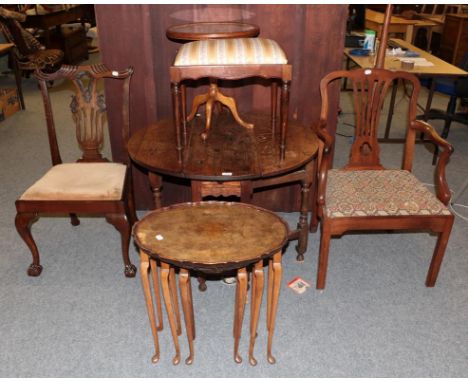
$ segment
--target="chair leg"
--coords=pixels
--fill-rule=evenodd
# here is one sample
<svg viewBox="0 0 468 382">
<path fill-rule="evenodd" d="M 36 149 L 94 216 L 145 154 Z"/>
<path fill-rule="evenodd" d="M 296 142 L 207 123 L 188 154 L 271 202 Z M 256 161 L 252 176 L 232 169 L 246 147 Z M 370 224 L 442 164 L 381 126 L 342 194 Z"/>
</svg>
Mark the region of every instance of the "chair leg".
<svg viewBox="0 0 468 382">
<path fill-rule="evenodd" d="M 69 215 L 71 219 L 71 224 L 74 226 L 78 226 L 80 223 L 80 221 L 77 215 L 73 213 L 70 213 Z"/>
<path fill-rule="evenodd" d="M 30 265 L 27 271 L 29 276 L 39 276 L 42 271 L 42 267 L 40 264 L 40 258 L 38 249 L 34 240 L 32 236 L 30 228 L 32 224 L 37 218 L 37 214 L 33 213 L 17 213 L 15 220 L 15 224 L 17 231 L 21 237 L 27 245 L 30 250 L 32 254 L 33 261 Z"/>
<path fill-rule="evenodd" d="M 114 226 L 119 232 L 121 236 L 122 252 L 123 259 L 124 265 L 124 272 L 126 277 L 135 277 L 136 273 L 136 268 L 131 262 L 129 258 L 129 248 L 131 232 L 131 228 L 128 217 L 123 213 L 119 214 L 106 214 L 106 221 Z"/>
<path fill-rule="evenodd" d="M 450 234 L 452 229 L 453 223 L 453 217 L 447 224 L 445 230 L 439 234 L 436 245 L 431 262 L 427 275 L 426 280 L 426 287 L 432 287 L 435 285 L 448 242 Z"/>
<path fill-rule="evenodd" d="M 331 232 L 328 220 L 322 220 L 321 229 L 320 249 L 319 251 L 318 268 L 316 285 L 316 289 L 324 289 L 325 287 L 328 262 L 329 249 L 331 236 Z"/>
</svg>

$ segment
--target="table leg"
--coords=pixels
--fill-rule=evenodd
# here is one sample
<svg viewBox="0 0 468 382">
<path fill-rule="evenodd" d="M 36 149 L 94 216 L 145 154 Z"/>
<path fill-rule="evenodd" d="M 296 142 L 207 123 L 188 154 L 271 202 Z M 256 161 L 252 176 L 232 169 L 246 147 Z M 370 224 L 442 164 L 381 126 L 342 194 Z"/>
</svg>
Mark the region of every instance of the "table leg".
<svg viewBox="0 0 468 382">
<path fill-rule="evenodd" d="M 309 203 L 309 194 L 313 178 L 315 166 L 315 160 L 307 164 L 305 168 L 306 177 L 301 181 L 301 199 L 300 214 L 299 221 L 297 227 L 299 231 L 299 235 L 297 247 L 297 261 L 304 261 L 304 254 L 307 249 L 309 229 L 308 225 Z"/>
<path fill-rule="evenodd" d="M 268 319 L 268 326 L 267 324 L 268 332 L 267 357 L 269 364 L 274 364 L 276 361 L 275 357 L 272 354 L 272 343 L 275 326 L 276 316 L 277 312 L 280 289 L 281 285 L 282 271 L 281 256 L 281 252 L 279 252 L 274 255 L 269 267 L 269 282 L 272 281 L 272 286 L 268 285 L 269 291 L 269 301 L 270 308 L 266 310 L 269 312 L 267 319 Z M 270 272 L 274 273 L 270 277 Z"/>
<path fill-rule="evenodd" d="M 156 304 L 158 319 L 158 324 L 157 328 L 159 332 L 163 330 L 163 317 L 161 300 L 160 298 L 161 294 L 160 290 L 157 264 L 156 260 L 152 259 L 150 259 L 150 268 L 152 271 L 151 273 L 153 282 L 154 292 L 154 293 L 156 297 Z"/>
<path fill-rule="evenodd" d="M 247 288 L 247 273 L 245 268 L 240 268 L 237 272 L 236 296 L 235 303 L 234 330 L 234 359 L 236 363 L 241 363 L 242 359 L 239 354 L 238 351 L 241 334 L 246 300 Z"/>
<path fill-rule="evenodd" d="M 168 319 L 175 347 L 176 354 L 172 361 L 175 366 L 180 362 L 180 348 L 178 340 L 177 328 L 177 324 L 175 318 L 175 314 L 172 300 L 170 284 L 170 273 L 171 267 L 167 264 L 161 261 L 161 283 Z"/>
<path fill-rule="evenodd" d="M 180 312 L 177 295 L 176 276 L 174 267 L 170 267 L 169 280 L 170 290 L 175 313 L 176 322 L 177 328 L 177 335 L 180 336 L 181 334 L 181 321 Z"/>
<path fill-rule="evenodd" d="M 150 263 L 148 255 L 142 251 L 140 251 L 140 274 L 147 307 L 147 311 L 149 319 L 154 343 L 155 349 L 155 353 L 151 359 L 152 363 L 157 363 L 160 358 L 160 350 L 156 322 L 154 312 L 154 308 L 150 286 L 148 275 L 148 273 L 150 270 Z M 157 273 L 157 267 L 153 267 L 155 268 L 151 269 L 152 273 Z M 156 300 L 160 305 L 160 299 L 158 294 L 156 294 Z"/>
<path fill-rule="evenodd" d="M 187 144 L 187 127 L 186 106 L 186 87 L 184 84 L 180 84 L 181 99 L 182 123 L 183 131 L 184 145 L 186 148 Z"/>
<path fill-rule="evenodd" d="M 188 357 L 185 362 L 187 365 L 191 365 L 193 363 L 194 353 L 193 345 L 194 335 L 194 326 L 193 305 L 191 293 L 191 289 L 190 284 L 191 284 L 189 272 L 185 269 L 180 269 L 179 278 L 179 282 L 180 290 L 182 301 L 182 305 L 184 313 L 184 317 L 189 348 L 190 353 Z"/>
<path fill-rule="evenodd" d="M 152 172 L 148 173 L 151 190 L 153 194 L 153 197 L 155 208 L 158 209 L 162 207 L 161 197 L 162 191 L 162 177 Z"/>
<path fill-rule="evenodd" d="M 252 274 L 252 290 L 251 307 L 250 330 L 249 360 L 249 363 L 253 366 L 257 365 L 257 360 L 253 357 L 254 349 L 257 332 L 260 309 L 263 293 L 264 280 L 263 263 L 263 259 L 255 264 Z"/>
</svg>

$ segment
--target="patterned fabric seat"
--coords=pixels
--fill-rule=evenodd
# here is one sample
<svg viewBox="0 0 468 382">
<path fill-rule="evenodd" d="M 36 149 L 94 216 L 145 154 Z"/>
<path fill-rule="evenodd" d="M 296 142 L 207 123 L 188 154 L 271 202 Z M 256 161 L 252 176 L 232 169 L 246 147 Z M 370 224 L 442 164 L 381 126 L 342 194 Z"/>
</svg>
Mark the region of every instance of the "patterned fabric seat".
<svg viewBox="0 0 468 382">
<path fill-rule="evenodd" d="M 363 170 L 349 171 L 332 169 L 328 173 L 326 196 L 326 203 L 324 211 L 327 216 L 332 218 L 347 217 L 429 215 L 450 215 L 448 208 L 443 204 L 410 172 L 403 170 Z"/>
<path fill-rule="evenodd" d="M 183 45 L 179 51 L 175 59 L 174 66 L 211 65 L 238 65 L 261 64 L 287 64 L 287 58 L 284 52 L 276 42 L 270 39 L 258 38 L 234 38 L 230 39 L 216 39 L 196 41 Z"/>
</svg>

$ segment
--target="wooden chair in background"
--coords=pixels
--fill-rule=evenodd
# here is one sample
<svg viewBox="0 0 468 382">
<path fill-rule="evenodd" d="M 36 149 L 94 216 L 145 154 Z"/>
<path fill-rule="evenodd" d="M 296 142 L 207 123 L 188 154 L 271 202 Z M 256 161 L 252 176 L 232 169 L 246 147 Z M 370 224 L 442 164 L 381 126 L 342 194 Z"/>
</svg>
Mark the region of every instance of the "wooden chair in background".
<svg viewBox="0 0 468 382">
<path fill-rule="evenodd" d="M 322 141 L 322 153 L 318 179 L 318 211 L 321 222 L 321 239 L 316 288 L 322 290 L 325 286 L 330 240 L 333 235 L 341 235 L 347 231 L 390 230 L 424 230 L 437 233 L 438 239 L 426 279 L 426 286 L 434 286 L 435 284 L 452 228 L 454 217 L 447 207 L 450 197 L 450 192 L 445 177 L 445 168 L 453 149 L 451 145 L 441 138 L 433 128 L 425 122 L 416 120 L 417 101 L 420 89 L 420 83 L 414 75 L 404 72 L 379 69 L 360 69 L 352 71 L 338 71 L 330 73 L 322 79 L 320 86 L 322 101 L 321 115 L 317 133 Z M 386 169 L 380 164 L 377 132 L 382 106 L 389 88 L 394 80 L 403 80 L 412 85 L 409 107 L 407 132 L 402 169 Z M 329 109 L 329 85 L 343 78 L 352 81 L 355 112 L 355 135 L 351 150 L 349 163 L 342 169 L 329 169 L 334 138 L 327 131 L 327 120 Z M 416 132 L 423 132 L 435 143 L 443 149 L 437 165 L 435 175 L 436 197 L 411 173 Z"/>
<path fill-rule="evenodd" d="M 98 94 L 97 82 L 105 78 L 122 81 L 122 134 L 125 145 L 129 136 L 129 84 L 133 71 L 131 67 L 121 71 L 112 71 L 102 64 L 89 66 L 62 66 L 58 71 L 48 74 L 41 71 L 35 71 L 43 98 L 53 167 L 19 197 L 16 203 L 17 213 L 15 223 L 18 232 L 31 251 L 33 260 L 28 270 L 29 276 L 39 276 L 42 270 L 38 250 L 31 233 L 30 227 L 40 214 L 70 214 L 72 225 L 79 225 L 77 214 L 101 215 L 120 232 L 125 276 L 135 277 L 136 268 L 129 260 L 129 247 L 132 225 L 137 219 L 134 207 L 130 168 L 127 164 L 111 163 L 101 155 L 104 128 L 106 124 L 106 108 L 103 94 Z M 76 163 L 62 163 L 57 140 L 52 108 L 46 83 L 58 79 L 70 80 L 74 86 L 75 94 L 70 105 L 74 122 L 76 126 L 76 136 L 83 155 Z"/>
</svg>

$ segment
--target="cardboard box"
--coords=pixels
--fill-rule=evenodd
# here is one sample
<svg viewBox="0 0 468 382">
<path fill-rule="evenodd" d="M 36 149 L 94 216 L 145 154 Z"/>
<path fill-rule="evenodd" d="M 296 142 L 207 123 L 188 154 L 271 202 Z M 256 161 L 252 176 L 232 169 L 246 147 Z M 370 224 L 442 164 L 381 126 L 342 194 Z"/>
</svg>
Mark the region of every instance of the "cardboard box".
<svg viewBox="0 0 468 382">
<path fill-rule="evenodd" d="M 0 121 L 2 121 L 15 113 L 20 110 L 20 105 L 16 88 L 0 88 Z"/>
</svg>

